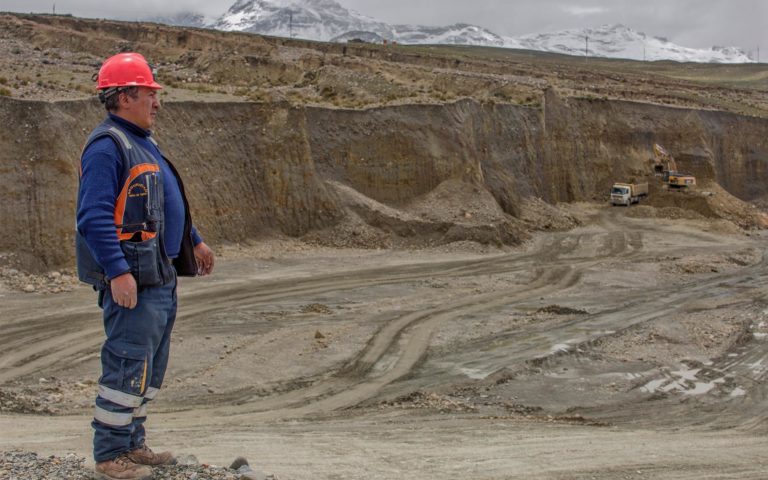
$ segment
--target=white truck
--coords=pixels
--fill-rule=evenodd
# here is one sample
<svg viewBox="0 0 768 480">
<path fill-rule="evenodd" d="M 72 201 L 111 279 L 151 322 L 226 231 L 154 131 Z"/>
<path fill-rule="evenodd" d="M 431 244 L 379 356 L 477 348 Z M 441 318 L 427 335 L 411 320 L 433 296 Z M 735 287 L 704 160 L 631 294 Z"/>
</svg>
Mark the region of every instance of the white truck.
<svg viewBox="0 0 768 480">
<path fill-rule="evenodd" d="M 622 205 L 629 206 L 633 203 L 638 203 L 642 197 L 648 196 L 648 183 L 640 183 L 636 184 L 626 183 L 615 183 L 611 189 L 611 202 L 613 206 Z"/>
</svg>

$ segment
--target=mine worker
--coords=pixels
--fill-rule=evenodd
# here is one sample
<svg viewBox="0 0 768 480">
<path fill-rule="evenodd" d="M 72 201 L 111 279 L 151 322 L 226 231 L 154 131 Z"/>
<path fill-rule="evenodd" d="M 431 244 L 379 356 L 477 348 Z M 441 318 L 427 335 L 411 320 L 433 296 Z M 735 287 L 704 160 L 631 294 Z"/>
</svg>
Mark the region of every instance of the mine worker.
<svg viewBox="0 0 768 480">
<path fill-rule="evenodd" d="M 78 277 L 98 291 L 98 305 L 102 308 L 106 339 L 101 350 L 102 373 L 99 381 L 93 421 L 95 473 L 98 479 L 143 479 L 152 477 L 151 466 L 174 463 L 174 456 L 169 452 L 155 453 L 147 446 L 144 427 L 148 402 L 155 398 L 162 384 L 168 362 L 170 338 L 177 309 L 176 276 L 208 275 L 214 268 L 214 255 L 194 228 L 181 179 L 176 169 L 160 151 L 151 131 L 161 104 L 157 95 L 161 87 L 155 80 L 152 68 L 141 54 L 121 53 L 106 59 L 97 75 L 98 96 L 107 109 L 107 118 L 93 130 L 86 142 L 81 158 L 77 216 L 76 248 Z"/>
</svg>

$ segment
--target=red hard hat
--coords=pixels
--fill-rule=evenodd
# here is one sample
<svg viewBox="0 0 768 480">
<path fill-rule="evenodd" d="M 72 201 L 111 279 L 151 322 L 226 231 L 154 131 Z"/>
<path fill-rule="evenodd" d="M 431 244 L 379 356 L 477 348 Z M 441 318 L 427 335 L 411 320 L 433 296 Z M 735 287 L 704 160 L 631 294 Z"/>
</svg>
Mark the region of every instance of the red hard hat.
<svg viewBox="0 0 768 480">
<path fill-rule="evenodd" d="M 138 53 L 120 53 L 109 58 L 104 62 L 98 74 L 97 81 L 97 89 L 101 90 L 113 87 L 142 86 L 154 89 L 161 89 L 162 87 L 154 81 L 152 69 L 144 57 Z"/>
</svg>

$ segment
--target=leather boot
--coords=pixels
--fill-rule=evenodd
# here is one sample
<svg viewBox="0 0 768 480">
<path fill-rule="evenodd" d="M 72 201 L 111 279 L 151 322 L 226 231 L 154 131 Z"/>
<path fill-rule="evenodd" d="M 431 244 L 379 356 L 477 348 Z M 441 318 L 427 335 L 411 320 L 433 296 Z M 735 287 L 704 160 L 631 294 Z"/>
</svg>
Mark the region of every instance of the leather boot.
<svg viewBox="0 0 768 480">
<path fill-rule="evenodd" d="M 95 474 L 94 478 L 98 480 L 151 480 L 153 477 L 152 469 L 146 466 L 138 464 L 132 461 L 124 454 L 114 459 L 96 463 L 95 468 Z"/>
<path fill-rule="evenodd" d="M 152 466 L 177 464 L 174 455 L 170 452 L 165 452 L 155 453 L 145 444 L 142 446 L 130 451 L 126 454 L 127 458 L 136 464 Z"/>
</svg>

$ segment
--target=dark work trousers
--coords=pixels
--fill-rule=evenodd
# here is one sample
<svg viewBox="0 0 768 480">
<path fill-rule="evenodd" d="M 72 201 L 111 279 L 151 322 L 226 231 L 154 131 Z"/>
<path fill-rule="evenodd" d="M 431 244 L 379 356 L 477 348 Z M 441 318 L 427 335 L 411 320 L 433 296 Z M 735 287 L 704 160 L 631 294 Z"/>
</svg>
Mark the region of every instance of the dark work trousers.
<svg viewBox="0 0 768 480">
<path fill-rule="evenodd" d="M 143 445 L 145 437 L 144 421 L 147 415 L 147 403 L 156 396 L 163 382 L 169 358 L 170 340 L 177 310 L 176 279 L 158 288 L 146 288 L 139 291 L 137 306 L 133 309 L 124 308 L 114 303 L 109 289 L 98 293 L 102 309 L 106 339 L 101 351 L 102 374 L 99 380 L 93 424 L 94 431 L 94 458 L 96 462 L 113 459 L 123 453 Z"/>
</svg>

